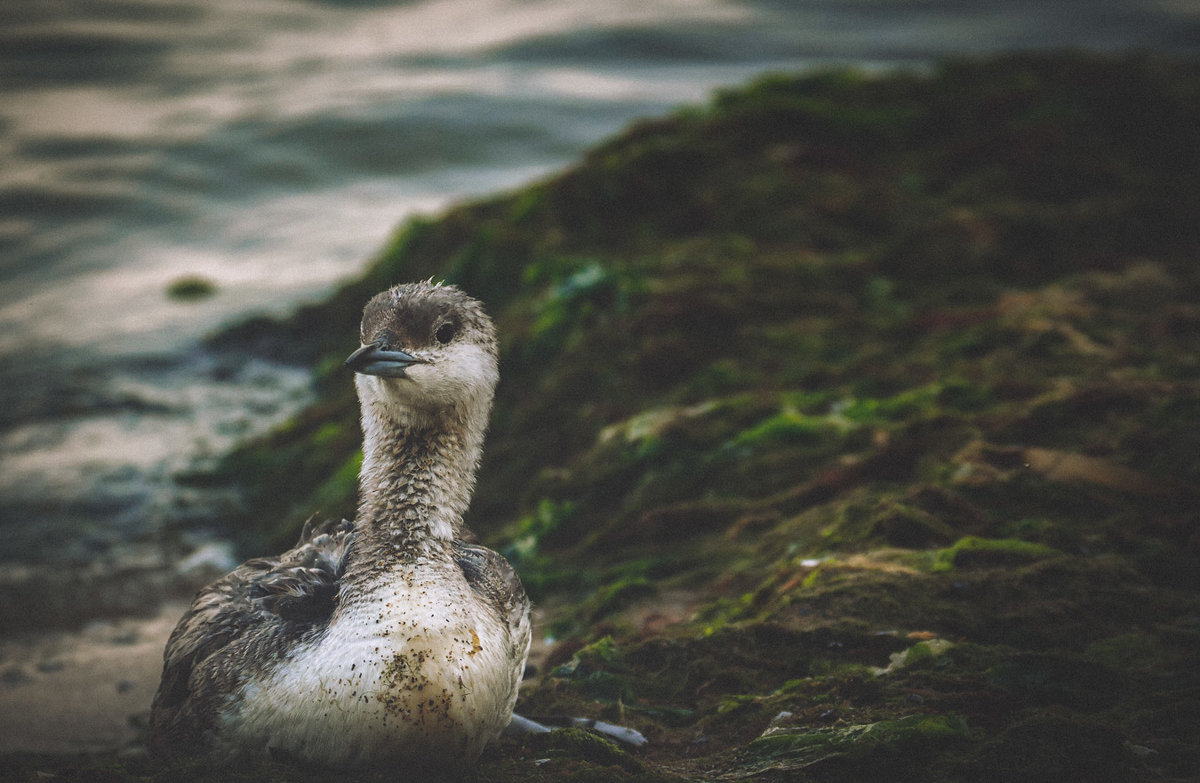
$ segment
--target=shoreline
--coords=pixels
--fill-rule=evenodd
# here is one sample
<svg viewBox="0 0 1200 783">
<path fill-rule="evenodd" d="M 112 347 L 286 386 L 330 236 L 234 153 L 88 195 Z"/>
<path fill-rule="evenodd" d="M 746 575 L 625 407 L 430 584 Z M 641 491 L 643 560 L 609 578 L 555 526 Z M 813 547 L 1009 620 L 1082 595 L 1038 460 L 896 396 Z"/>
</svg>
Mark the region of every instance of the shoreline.
<svg viewBox="0 0 1200 783">
<path fill-rule="evenodd" d="M 77 630 L 52 630 L 25 634 L 0 641 L 0 756 L 23 755 L 71 756 L 114 752 L 140 754 L 146 717 L 161 674 L 163 649 L 168 637 L 188 603 L 177 600 L 165 602 L 157 613 L 150 618 L 123 618 L 96 620 Z"/>
</svg>

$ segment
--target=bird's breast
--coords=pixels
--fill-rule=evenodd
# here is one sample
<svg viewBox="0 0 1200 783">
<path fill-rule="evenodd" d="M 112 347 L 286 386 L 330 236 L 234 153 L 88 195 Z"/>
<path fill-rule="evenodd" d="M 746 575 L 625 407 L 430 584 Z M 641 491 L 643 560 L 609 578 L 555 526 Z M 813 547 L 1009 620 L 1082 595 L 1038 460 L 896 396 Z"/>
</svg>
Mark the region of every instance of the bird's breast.
<svg viewBox="0 0 1200 783">
<path fill-rule="evenodd" d="M 324 633 L 286 654 L 268 674 L 243 686 L 223 716 L 223 735 L 238 738 L 239 746 L 342 765 L 365 765 L 393 759 L 438 763 L 440 757 L 452 763 L 471 762 L 509 721 L 523 661 L 514 659 L 507 626 L 482 606 L 456 571 L 431 569 L 429 574 L 406 573 L 369 590 L 346 594 Z"/>
</svg>

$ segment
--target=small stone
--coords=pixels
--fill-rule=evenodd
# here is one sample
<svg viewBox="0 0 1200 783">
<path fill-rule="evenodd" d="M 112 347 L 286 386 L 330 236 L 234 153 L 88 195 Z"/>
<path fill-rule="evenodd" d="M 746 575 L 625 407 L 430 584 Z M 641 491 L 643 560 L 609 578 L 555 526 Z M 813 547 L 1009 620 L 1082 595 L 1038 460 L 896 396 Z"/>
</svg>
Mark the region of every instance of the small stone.
<svg viewBox="0 0 1200 783">
<path fill-rule="evenodd" d="M 16 666 L 11 666 L 0 672 L 0 682 L 8 686 L 15 686 L 24 684 L 32 681 L 32 678 L 23 670 Z"/>
</svg>

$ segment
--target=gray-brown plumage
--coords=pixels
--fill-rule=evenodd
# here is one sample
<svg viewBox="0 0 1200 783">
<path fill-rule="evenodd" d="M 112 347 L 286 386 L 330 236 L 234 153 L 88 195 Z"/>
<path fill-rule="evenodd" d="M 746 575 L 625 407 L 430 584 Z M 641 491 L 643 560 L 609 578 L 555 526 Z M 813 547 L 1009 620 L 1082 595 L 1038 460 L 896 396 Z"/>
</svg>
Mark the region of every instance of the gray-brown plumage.
<svg viewBox="0 0 1200 783">
<path fill-rule="evenodd" d="M 297 546 L 277 559 L 253 559 L 201 592 L 172 635 L 165 651 L 162 681 L 152 707 L 150 746 L 156 756 L 203 755 L 220 761 L 271 753 L 347 767 L 394 761 L 451 766 L 470 762 L 509 722 L 530 641 L 529 604 L 516 573 L 498 553 L 469 542 L 461 520 L 473 488 L 497 374 L 495 330 L 479 303 L 452 287 L 423 283 L 396 287 L 373 298 L 364 309 L 361 348 L 346 361 L 355 373 L 362 412 L 364 452 L 357 519 L 306 527 Z"/>
</svg>

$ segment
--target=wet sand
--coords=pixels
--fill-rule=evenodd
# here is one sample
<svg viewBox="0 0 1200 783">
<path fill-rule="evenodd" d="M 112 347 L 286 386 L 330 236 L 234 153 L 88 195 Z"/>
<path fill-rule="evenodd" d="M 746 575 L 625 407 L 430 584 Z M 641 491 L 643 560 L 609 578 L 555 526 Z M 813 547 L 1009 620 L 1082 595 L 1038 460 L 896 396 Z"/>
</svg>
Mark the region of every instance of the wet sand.
<svg viewBox="0 0 1200 783">
<path fill-rule="evenodd" d="M 0 753 L 74 754 L 126 748 L 137 752 L 161 670 L 163 648 L 169 634 L 186 607 L 183 603 L 170 603 L 152 618 L 96 621 L 77 631 L 51 631 L 0 640 Z"/>
</svg>

